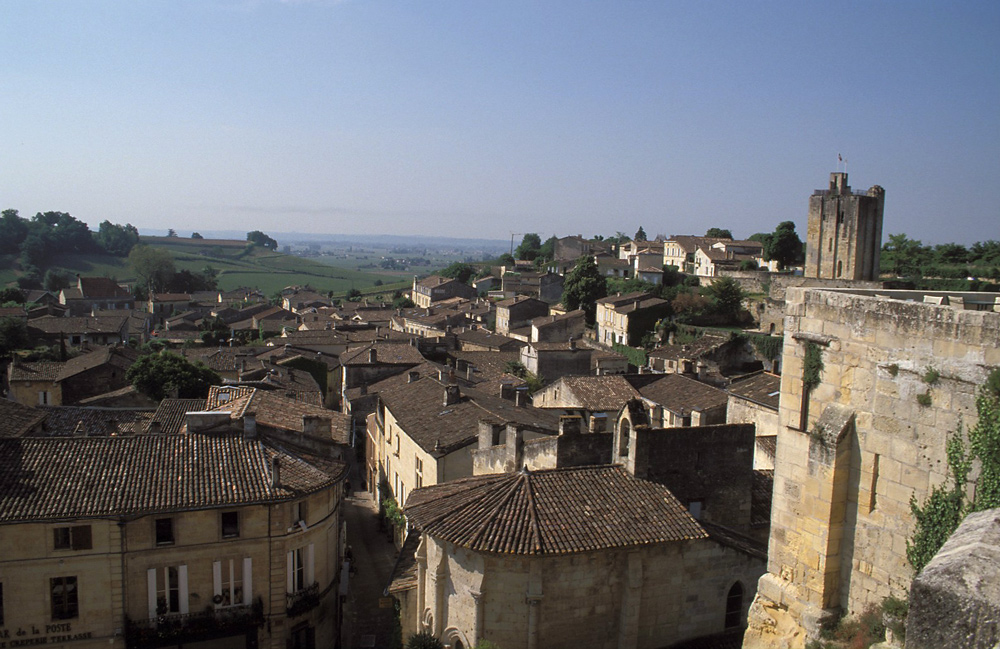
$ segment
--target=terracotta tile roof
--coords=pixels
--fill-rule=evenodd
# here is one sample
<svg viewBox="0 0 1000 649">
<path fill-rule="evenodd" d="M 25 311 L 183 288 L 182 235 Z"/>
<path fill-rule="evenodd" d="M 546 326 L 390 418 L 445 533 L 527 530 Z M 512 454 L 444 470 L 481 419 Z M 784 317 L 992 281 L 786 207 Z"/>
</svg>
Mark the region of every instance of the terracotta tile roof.
<svg viewBox="0 0 1000 649">
<path fill-rule="evenodd" d="M 150 427 L 154 422 L 159 423 L 161 434 L 176 434 L 181 431 L 185 423 L 185 416 L 187 412 L 206 411 L 206 399 L 178 399 L 168 398 L 162 400 L 150 421 L 145 432 L 150 432 Z"/>
<path fill-rule="evenodd" d="M 408 497 L 405 512 L 409 523 L 429 535 L 478 552 L 527 555 L 554 555 L 647 545 L 709 537 L 704 529 L 664 486 L 632 477 L 624 468 L 617 466 L 599 466 L 476 476 L 415 490 Z"/>
<path fill-rule="evenodd" d="M 24 319 L 27 317 L 27 312 L 23 306 L 19 306 L 17 307 L 0 307 L 0 318 L 7 317 L 14 317 Z"/>
<path fill-rule="evenodd" d="M 229 404 L 238 399 L 251 396 L 256 388 L 245 386 L 211 386 L 206 400 L 204 406 L 205 410 L 215 410 Z"/>
<path fill-rule="evenodd" d="M 79 277 L 79 288 L 85 298 L 129 298 L 131 295 L 128 290 L 118 285 L 116 281 L 109 278 L 101 277 Z"/>
<path fill-rule="evenodd" d="M 651 357 L 669 359 L 696 359 L 713 352 L 730 341 L 729 337 L 706 334 L 689 343 L 681 345 L 664 345 L 653 350 L 647 354 Z"/>
<path fill-rule="evenodd" d="M 472 344 L 477 346 L 508 350 L 512 348 L 519 348 L 525 346 L 523 342 L 491 331 L 483 328 L 475 328 L 456 333 L 456 337 L 459 342 Z"/>
<path fill-rule="evenodd" d="M 195 435 L 0 439 L 0 523 L 143 514 L 234 506 L 286 500 L 321 489 L 339 480 L 347 465 L 336 463 L 341 473 L 331 474 L 264 441 L 244 438 L 241 434 L 213 436 Z M 271 468 L 274 457 L 280 461 L 280 484 L 272 487 Z"/>
<path fill-rule="evenodd" d="M 341 354 L 340 358 L 341 364 L 345 366 L 354 365 L 364 365 L 369 363 L 369 351 L 374 348 L 376 352 L 376 363 L 381 364 L 398 364 L 402 365 L 413 364 L 421 364 L 426 360 L 415 346 L 404 343 L 394 343 L 382 341 L 363 346 L 350 349 Z"/>
<path fill-rule="evenodd" d="M 776 411 L 779 407 L 780 395 L 780 377 L 772 373 L 762 372 L 733 382 L 729 387 L 729 394 L 748 400 Z"/>
<path fill-rule="evenodd" d="M 386 590 L 390 593 L 400 593 L 417 588 L 417 564 L 415 553 L 419 545 L 421 537 L 420 533 L 410 532 L 406 537 L 390 576 L 390 583 Z"/>
<path fill-rule="evenodd" d="M 330 439 L 338 443 L 347 444 L 350 438 L 350 416 L 271 391 L 251 388 L 246 392 L 247 388 L 240 386 L 213 386 L 210 390 L 205 410 L 229 411 L 232 419 L 242 419 L 247 413 L 254 412 L 258 425 L 294 432 L 303 432 L 303 416 L 314 416 L 330 419 Z M 230 389 L 236 389 L 238 396 L 227 402 L 222 402 L 218 396 Z"/>
<path fill-rule="evenodd" d="M 516 423 L 537 431 L 557 433 L 558 429 L 558 416 L 552 412 L 528 406 L 517 407 L 513 402 L 489 395 L 472 388 L 461 388 L 459 400 L 451 405 L 444 405 L 445 385 L 433 378 L 425 377 L 411 383 L 406 383 L 380 393 L 380 398 L 396 419 L 405 434 L 424 450 L 441 456 L 473 443 L 478 437 L 478 422 L 482 420 L 498 423 Z"/>
<path fill-rule="evenodd" d="M 756 446 L 767 456 L 773 461 L 776 457 L 777 435 L 758 435 L 755 439 Z"/>
<path fill-rule="evenodd" d="M 39 409 L 47 416 L 43 425 L 45 436 L 115 436 L 145 433 L 154 414 L 153 410 L 145 410 L 67 406 L 40 406 Z"/>
<path fill-rule="evenodd" d="M 770 523 L 770 518 L 774 478 L 774 470 L 754 470 L 751 503 L 751 525 L 765 525 Z"/>
<path fill-rule="evenodd" d="M 30 432 L 40 425 L 45 418 L 45 414 L 34 408 L 1 398 L 0 399 L 0 438 L 9 437 L 19 437 Z"/>
<path fill-rule="evenodd" d="M 118 368 L 124 372 L 138 359 L 139 353 L 130 347 L 103 347 L 87 353 L 82 354 L 64 363 L 57 380 L 64 380 L 70 377 L 106 364 Z"/>
<path fill-rule="evenodd" d="M 562 378 L 545 390 L 562 389 L 569 393 L 561 397 L 560 401 L 573 403 L 573 407 L 585 409 L 591 411 L 618 411 L 628 400 L 639 397 L 639 392 L 623 377 L 619 375 L 608 375 L 604 376 L 570 376 Z"/>
<path fill-rule="evenodd" d="M 60 362 L 48 361 L 27 362 L 19 361 L 10 366 L 9 375 L 11 382 L 19 381 L 57 381 L 64 364 Z"/>
<path fill-rule="evenodd" d="M 29 321 L 29 328 L 34 329 L 44 334 L 52 335 L 62 333 L 70 334 L 77 333 L 118 333 L 124 329 L 129 317 L 127 314 L 117 316 L 105 316 L 93 317 L 87 316 L 71 317 L 44 316 Z"/>
<path fill-rule="evenodd" d="M 680 374 L 666 374 L 660 379 L 638 390 L 643 397 L 660 405 L 666 409 L 676 413 L 683 411 L 687 413 L 696 410 L 708 409 L 726 405 L 728 401 L 727 392 Z"/>
</svg>

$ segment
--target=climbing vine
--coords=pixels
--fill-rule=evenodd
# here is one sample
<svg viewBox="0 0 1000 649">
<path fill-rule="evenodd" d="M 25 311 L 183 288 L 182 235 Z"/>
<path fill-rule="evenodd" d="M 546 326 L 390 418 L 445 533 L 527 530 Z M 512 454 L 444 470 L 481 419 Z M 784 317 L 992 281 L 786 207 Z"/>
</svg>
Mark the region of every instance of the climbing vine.
<svg viewBox="0 0 1000 649">
<path fill-rule="evenodd" d="M 823 369 L 822 353 L 820 347 L 815 343 L 810 341 L 805 343 L 804 350 L 805 354 L 803 364 L 803 383 L 806 389 L 810 391 L 820 384 L 820 376 Z"/>
<path fill-rule="evenodd" d="M 913 535 L 907 542 L 907 559 L 918 573 L 930 561 L 968 513 L 1000 507 L 1000 395 L 992 388 L 1000 382 L 1000 368 L 993 370 L 985 385 L 981 387 L 976 399 L 978 423 L 968 432 L 968 450 L 960 424 L 956 433 L 948 439 L 946 446 L 950 483 L 932 488 L 931 493 L 922 504 L 918 504 L 915 497 L 911 497 L 910 507 L 916 523 Z M 980 469 L 974 501 L 969 501 L 966 496 L 966 487 L 969 473 L 974 460 L 979 460 Z"/>
<path fill-rule="evenodd" d="M 750 341 L 760 356 L 768 360 L 773 360 L 777 358 L 781 355 L 783 347 L 783 338 L 778 336 L 762 335 L 750 335 Z"/>
</svg>

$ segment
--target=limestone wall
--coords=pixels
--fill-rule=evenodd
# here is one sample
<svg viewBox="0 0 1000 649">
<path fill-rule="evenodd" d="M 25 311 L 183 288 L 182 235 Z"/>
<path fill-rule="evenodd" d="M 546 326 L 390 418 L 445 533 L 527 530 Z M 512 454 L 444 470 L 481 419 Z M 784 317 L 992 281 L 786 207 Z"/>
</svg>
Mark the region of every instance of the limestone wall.
<svg viewBox="0 0 1000 649">
<path fill-rule="evenodd" d="M 457 637 L 468 647 L 484 637 L 502 647 L 532 646 L 543 647 L 576 647 L 653 649 L 686 639 L 721 632 L 725 625 L 727 596 L 736 581 L 744 587 L 743 610 L 749 606 L 755 582 L 764 569 L 763 561 L 712 540 L 688 541 L 638 548 L 545 557 L 479 555 L 425 537 L 427 550 L 423 620 L 445 616 L 433 622 L 434 630 L 445 642 Z"/>
<path fill-rule="evenodd" d="M 800 646 L 822 620 L 843 610 L 857 611 L 890 595 L 905 596 L 913 574 L 905 559 L 905 542 L 914 529 L 909 507 L 910 496 L 923 501 L 932 486 L 943 482 L 946 472 L 945 441 L 963 420 L 967 428 L 975 422 L 974 394 L 992 367 L 1000 365 L 1000 314 L 890 299 L 893 291 L 879 291 L 884 297 L 842 291 L 788 289 L 780 414 L 767 575 L 762 578 L 746 646 Z M 823 363 L 819 385 L 804 396 L 803 360 L 809 344 L 819 347 Z M 926 381 L 932 374 L 938 375 L 933 384 Z"/>
</svg>

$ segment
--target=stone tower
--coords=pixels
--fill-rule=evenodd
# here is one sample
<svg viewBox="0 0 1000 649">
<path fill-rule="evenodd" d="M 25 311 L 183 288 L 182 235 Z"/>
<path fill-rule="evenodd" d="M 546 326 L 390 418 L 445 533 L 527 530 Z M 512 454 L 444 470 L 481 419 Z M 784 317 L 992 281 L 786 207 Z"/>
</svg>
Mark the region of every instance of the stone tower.
<svg viewBox="0 0 1000 649">
<path fill-rule="evenodd" d="M 876 184 L 865 193 L 852 193 L 846 172 L 831 173 L 829 189 L 815 191 L 810 198 L 804 276 L 815 278 L 878 281 L 884 201 L 884 189 Z"/>
</svg>

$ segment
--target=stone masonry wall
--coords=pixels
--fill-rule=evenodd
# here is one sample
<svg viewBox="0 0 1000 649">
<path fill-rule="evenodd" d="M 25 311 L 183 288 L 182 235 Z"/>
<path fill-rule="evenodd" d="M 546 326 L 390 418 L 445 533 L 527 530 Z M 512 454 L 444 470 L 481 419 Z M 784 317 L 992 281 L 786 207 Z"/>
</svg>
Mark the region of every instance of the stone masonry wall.
<svg viewBox="0 0 1000 649">
<path fill-rule="evenodd" d="M 932 486 L 943 483 L 946 473 L 945 441 L 963 421 L 966 428 L 975 423 L 974 394 L 992 367 L 1000 366 L 1000 314 L 830 290 L 790 289 L 787 294 L 780 415 L 767 574 L 760 580 L 745 647 L 802 647 L 808 637 L 814 637 L 822 620 L 844 610 L 856 612 L 890 595 L 905 596 L 913 574 L 905 558 L 905 543 L 914 529 L 909 507 L 911 495 L 922 502 Z M 808 343 L 819 346 L 823 362 L 819 385 L 803 398 L 803 361 Z M 935 382 L 927 383 L 930 369 L 939 375 Z M 930 402 L 923 406 L 917 396 L 927 394 Z"/>
</svg>

